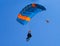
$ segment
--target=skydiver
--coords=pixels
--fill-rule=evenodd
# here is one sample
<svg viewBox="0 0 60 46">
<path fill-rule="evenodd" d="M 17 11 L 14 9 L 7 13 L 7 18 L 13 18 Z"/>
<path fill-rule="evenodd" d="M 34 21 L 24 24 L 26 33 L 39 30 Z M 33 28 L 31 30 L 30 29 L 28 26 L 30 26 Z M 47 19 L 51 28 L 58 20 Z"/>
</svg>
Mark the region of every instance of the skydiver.
<svg viewBox="0 0 60 46">
<path fill-rule="evenodd" d="M 27 36 L 26 41 L 29 41 L 32 36 L 31 34 L 31 30 L 29 30 Z"/>
</svg>

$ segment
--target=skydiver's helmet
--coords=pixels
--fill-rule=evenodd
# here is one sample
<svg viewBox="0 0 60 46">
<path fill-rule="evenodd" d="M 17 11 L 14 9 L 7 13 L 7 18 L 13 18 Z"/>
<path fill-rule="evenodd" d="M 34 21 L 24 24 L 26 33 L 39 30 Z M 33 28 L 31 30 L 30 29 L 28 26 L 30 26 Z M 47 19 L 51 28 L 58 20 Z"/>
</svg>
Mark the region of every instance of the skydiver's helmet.
<svg viewBox="0 0 60 46">
<path fill-rule="evenodd" d="M 29 30 L 28 33 L 31 33 L 31 30 Z"/>
</svg>

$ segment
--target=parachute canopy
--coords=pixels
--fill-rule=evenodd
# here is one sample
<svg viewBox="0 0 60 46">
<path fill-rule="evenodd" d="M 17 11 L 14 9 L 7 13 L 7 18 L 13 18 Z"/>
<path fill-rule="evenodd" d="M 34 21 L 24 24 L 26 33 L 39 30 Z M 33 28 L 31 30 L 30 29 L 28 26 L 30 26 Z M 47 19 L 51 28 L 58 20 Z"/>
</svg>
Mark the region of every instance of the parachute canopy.
<svg viewBox="0 0 60 46">
<path fill-rule="evenodd" d="M 18 15 L 17 20 L 18 22 L 24 25 L 25 23 L 26 25 L 28 21 L 29 22 L 34 15 L 35 17 L 35 13 L 36 15 L 37 13 L 45 10 L 47 9 L 43 6 L 38 4 L 30 4 L 28 5 L 22 9 Z"/>
</svg>

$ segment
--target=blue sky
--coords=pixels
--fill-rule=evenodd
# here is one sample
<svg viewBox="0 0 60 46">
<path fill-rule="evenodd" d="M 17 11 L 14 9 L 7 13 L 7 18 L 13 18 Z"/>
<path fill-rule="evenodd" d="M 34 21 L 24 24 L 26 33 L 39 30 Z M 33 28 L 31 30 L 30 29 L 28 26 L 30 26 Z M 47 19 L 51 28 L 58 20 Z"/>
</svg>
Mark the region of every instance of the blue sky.
<svg viewBox="0 0 60 46">
<path fill-rule="evenodd" d="M 60 5 L 60 0 L 29 0 L 31 1 L 27 0 L 0 0 L 0 46 L 60 46 L 60 6 L 59 3 Z M 38 15 L 35 15 L 27 25 L 24 25 L 24 26 L 17 22 L 16 19 L 18 14 L 22 9 L 23 8 L 27 5 L 31 3 L 38 3 L 46 7 L 47 10 L 37 14 Z M 31 30 L 32 32 L 32 37 L 29 42 L 26 42 L 26 36 L 28 32 L 28 30 Z M 46 21 L 46 19 L 47 19 L 51 22 L 47 24 L 45 21 Z"/>
</svg>

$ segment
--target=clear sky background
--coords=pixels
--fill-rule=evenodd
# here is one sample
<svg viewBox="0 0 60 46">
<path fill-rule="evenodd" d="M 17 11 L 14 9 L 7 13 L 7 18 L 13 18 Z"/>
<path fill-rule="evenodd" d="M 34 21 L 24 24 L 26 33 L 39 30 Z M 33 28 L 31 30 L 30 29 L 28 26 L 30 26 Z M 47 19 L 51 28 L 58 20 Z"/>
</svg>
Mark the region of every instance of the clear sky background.
<svg viewBox="0 0 60 46">
<path fill-rule="evenodd" d="M 28 0 L 0 0 L 0 46 L 60 46 L 60 0 L 34 0 L 36 1 L 32 0 L 34 1 L 30 0 L 32 1 Z M 24 25 L 24 26 L 17 22 L 16 19 L 18 14 L 22 9 L 23 8 L 27 5 L 33 2 L 34 3 L 35 2 L 40 4 L 46 7 L 47 10 L 42 12 L 35 15 L 27 25 Z M 31 30 L 32 32 L 32 37 L 29 42 L 26 42 L 26 36 L 28 32 L 28 30 Z M 46 23 L 46 19 L 47 19 L 51 22 L 50 23 Z"/>
</svg>

